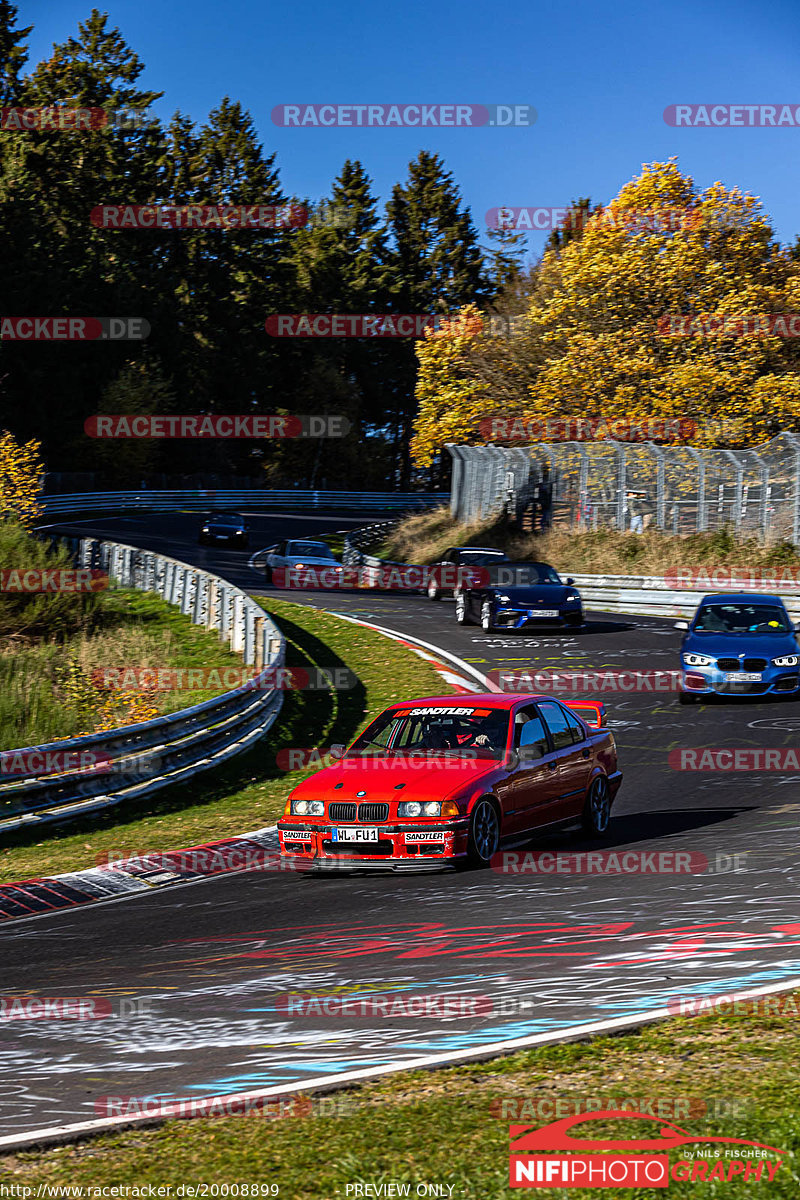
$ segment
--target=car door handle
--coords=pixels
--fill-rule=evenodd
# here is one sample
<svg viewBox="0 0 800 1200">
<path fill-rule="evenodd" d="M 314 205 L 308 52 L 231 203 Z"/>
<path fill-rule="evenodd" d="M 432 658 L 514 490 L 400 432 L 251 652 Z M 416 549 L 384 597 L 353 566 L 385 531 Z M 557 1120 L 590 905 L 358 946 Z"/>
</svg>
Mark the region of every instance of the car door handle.
<svg viewBox="0 0 800 1200">
<path fill-rule="evenodd" d="M 553 760 L 553 761 L 548 762 L 548 768 L 552 771 L 556 770 L 557 766 L 557 761 Z"/>
<path fill-rule="evenodd" d="M 582 752 L 582 756 L 584 759 L 588 759 L 590 757 L 591 753 L 590 749 L 586 748 L 583 748 Z"/>
</svg>

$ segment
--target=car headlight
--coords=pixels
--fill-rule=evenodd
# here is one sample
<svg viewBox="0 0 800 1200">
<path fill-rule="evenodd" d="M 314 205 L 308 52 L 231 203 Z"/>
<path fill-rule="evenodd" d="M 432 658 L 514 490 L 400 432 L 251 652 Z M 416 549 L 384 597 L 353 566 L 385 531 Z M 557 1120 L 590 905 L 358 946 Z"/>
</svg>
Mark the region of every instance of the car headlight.
<svg viewBox="0 0 800 1200">
<path fill-rule="evenodd" d="M 772 665 L 779 667 L 790 667 L 798 665 L 798 655 L 788 655 L 772 659 Z"/>
<path fill-rule="evenodd" d="M 423 803 L 414 801 L 401 802 L 398 806 L 398 817 L 417 817 L 421 816 L 436 817 L 440 816 L 441 810 L 441 802 L 427 802 Z"/>
<path fill-rule="evenodd" d="M 324 802 L 317 800 L 293 800 L 291 803 L 291 815 L 297 815 L 322 816 L 324 813 Z"/>
<path fill-rule="evenodd" d="M 204 526 L 202 530 L 202 532 L 206 534 L 210 532 L 210 530 L 208 526 Z"/>
<path fill-rule="evenodd" d="M 498 602 L 505 604 L 510 603 L 510 597 L 506 595 L 498 594 L 495 597 Z"/>
<path fill-rule="evenodd" d="M 580 595 L 571 595 L 566 598 L 566 603 L 580 603 Z"/>
<path fill-rule="evenodd" d="M 707 666 L 712 665 L 714 661 L 713 657 L 700 654 L 689 653 L 684 655 L 684 661 L 687 666 Z"/>
</svg>

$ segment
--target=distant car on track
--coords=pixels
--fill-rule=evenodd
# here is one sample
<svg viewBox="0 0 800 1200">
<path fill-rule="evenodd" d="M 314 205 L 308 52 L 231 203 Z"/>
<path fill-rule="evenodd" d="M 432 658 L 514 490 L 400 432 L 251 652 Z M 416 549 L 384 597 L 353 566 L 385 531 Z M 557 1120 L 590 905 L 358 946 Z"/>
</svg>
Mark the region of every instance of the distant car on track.
<svg viewBox="0 0 800 1200">
<path fill-rule="evenodd" d="M 414 699 L 389 706 L 347 750 L 339 746 L 340 760 L 307 778 L 291 792 L 278 825 L 281 854 L 320 867 L 403 870 L 466 864 L 487 866 L 504 838 L 545 828 L 581 824 L 587 833 L 600 837 L 608 828 L 611 807 L 622 780 L 613 735 L 604 725 L 603 705 L 593 704 L 595 720 L 589 723 L 552 696 L 487 694 Z"/>
<path fill-rule="evenodd" d="M 429 600 L 436 601 L 454 594 L 454 585 L 459 580 L 459 567 L 486 567 L 506 560 L 506 553 L 500 550 L 488 547 L 450 547 L 440 560 L 430 566 L 426 592 Z"/>
<path fill-rule="evenodd" d="M 691 704 L 699 697 L 719 696 L 797 695 L 800 690 L 800 651 L 794 627 L 780 597 L 774 595 L 751 593 L 721 593 L 704 596 L 690 623 L 677 621 L 675 627 L 685 631 L 680 650 L 681 682 L 680 703 Z"/>
<path fill-rule="evenodd" d="M 328 545 L 322 542 L 305 539 L 285 540 L 277 544 L 265 558 L 265 573 L 267 582 L 271 583 L 277 571 L 276 582 L 282 585 L 285 581 L 279 573 L 288 569 L 293 569 L 299 573 L 306 567 L 319 568 L 341 572 L 341 565 Z"/>
<path fill-rule="evenodd" d="M 506 561 L 488 568 L 488 579 L 460 587 L 456 593 L 456 621 L 463 625 L 477 621 L 486 632 L 497 630 L 520 630 L 555 624 L 570 628 L 579 628 L 583 623 L 582 599 L 571 578 L 563 582 L 555 569 L 547 563 Z"/>
<path fill-rule="evenodd" d="M 238 513 L 223 511 L 211 511 L 205 519 L 198 537 L 199 544 L 205 544 L 223 542 L 242 548 L 247 547 L 249 540 L 249 534 L 248 527 L 243 517 Z"/>
</svg>

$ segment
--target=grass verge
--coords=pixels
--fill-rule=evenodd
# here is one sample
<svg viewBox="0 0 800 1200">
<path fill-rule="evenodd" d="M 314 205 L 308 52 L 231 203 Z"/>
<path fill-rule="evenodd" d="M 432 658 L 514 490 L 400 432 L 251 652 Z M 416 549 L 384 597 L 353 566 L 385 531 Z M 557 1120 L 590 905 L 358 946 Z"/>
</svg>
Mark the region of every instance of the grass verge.
<svg viewBox="0 0 800 1200">
<path fill-rule="evenodd" d="M 423 564 L 436 561 L 447 548 L 454 545 L 493 546 L 505 550 L 512 559 L 552 562 L 561 573 L 632 574 L 661 574 L 674 567 L 758 569 L 776 570 L 800 568 L 800 554 L 792 544 L 783 541 L 767 546 L 755 539 L 736 540 L 730 528 L 702 534 L 675 536 L 649 530 L 641 534 L 604 529 L 595 531 L 575 532 L 556 528 L 544 533 L 521 533 L 502 519 L 466 524 L 454 521 L 448 508 L 442 508 L 406 518 L 380 546 L 370 548 L 370 553 L 392 560 Z"/>
<path fill-rule="evenodd" d="M 76 820 L 65 826 L 5 834 L 0 842 L 0 883 L 84 868 L 112 852 L 162 851 L 234 835 L 272 823 L 282 813 L 287 793 L 315 768 L 286 773 L 277 768 L 276 755 L 281 748 L 322 746 L 350 741 L 365 722 L 398 698 L 444 693 L 449 688 L 429 664 L 404 647 L 382 635 L 295 603 L 270 600 L 261 604 L 277 621 L 287 639 L 287 666 L 348 667 L 361 682 L 348 691 L 287 691 L 280 717 L 261 744 L 221 768 L 180 787 L 173 787 L 102 813 Z"/>
<path fill-rule="evenodd" d="M 797 1072 L 796 1017 L 766 1015 L 763 1008 L 757 1012 L 730 1012 L 666 1021 L 637 1033 L 521 1052 L 491 1062 L 433 1072 L 404 1072 L 385 1080 L 316 1099 L 317 1111 L 308 1116 L 277 1120 L 211 1118 L 169 1122 L 157 1128 L 126 1131 L 67 1146 L 0 1157 L 6 1181 L 34 1187 L 40 1184 L 76 1185 L 226 1183 L 276 1185 L 281 1200 L 333 1200 L 358 1195 L 351 1185 L 362 1184 L 361 1196 L 393 1195 L 378 1185 L 408 1184 L 412 1198 L 419 1183 L 444 1185 L 441 1195 L 458 1200 L 497 1200 L 521 1194 L 508 1181 L 508 1102 L 529 1100 L 538 1107 L 520 1123 L 541 1126 L 554 1119 L 543 1103 L 557 1101 L 582 1108 L 610 1107 L 608 1100 L 663 1107 L 659 1115 L 694 1135 L 738 1137 L 778 1147 L 787 1154 L 773 1181 L 704 1182 L 700 1179 L 670 1182 L 669 1197 L 699 1199 L 753 1195 L 788 1200 L 798 1195 L 800 1077 Z M 663 1189 L 537 1189 L 537 1195 L 585 1200 L 623 1194 L 632 1200 L 666 1195 Z M 635 1123 L 595 1124 L 583 1136 L 620 1138 L 644 1136 Z M 693 1157 L 709 1147 L 693 1146 L 670 1152 L 670 1166 Z M 698 1174 L 712 1170 L 703 1159 L 696 1159 Z"/>
</svg>

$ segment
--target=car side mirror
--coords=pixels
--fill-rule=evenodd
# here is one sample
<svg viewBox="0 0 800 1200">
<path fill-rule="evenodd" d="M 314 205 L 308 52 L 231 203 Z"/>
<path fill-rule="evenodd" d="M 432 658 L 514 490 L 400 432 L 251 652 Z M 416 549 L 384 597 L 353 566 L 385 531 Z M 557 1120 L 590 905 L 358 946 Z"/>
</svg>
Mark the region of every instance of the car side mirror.
<svg viewBox="0 0 800 1200">
<path fill-rule="evenodd" d="M 346 746 L 343 744 L 335 744 L 331 745 L 329 753 L 331 758 L 338 761 L 344 757 L 346 750 Z"/>
<path fill-rule="evenodd" d="M 568 577 L 566 580 L 566 585 L 569 586 L 573 586 L 575 581 L 573 577 Z"/>
<path fill-rule="evenodd" d="M 681 620 L 674 623 L 675 630 L 688 631 L 689 627 L 689 622 Z"/>
</svg>

